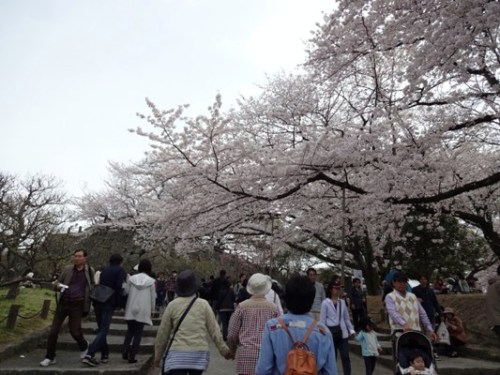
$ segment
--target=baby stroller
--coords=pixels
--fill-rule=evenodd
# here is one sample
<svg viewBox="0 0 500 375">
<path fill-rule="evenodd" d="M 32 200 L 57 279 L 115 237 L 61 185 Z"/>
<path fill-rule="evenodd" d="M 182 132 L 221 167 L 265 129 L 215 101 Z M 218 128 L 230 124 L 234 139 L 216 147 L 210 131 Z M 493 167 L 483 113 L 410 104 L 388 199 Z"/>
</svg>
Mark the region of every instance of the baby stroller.
<svg viewBox="0 0 500 375">
<path fill-rule="evenodd" d="M 394 365 L 394 371 L 395 375 L 400 375 L 405 374 L 404 369 L 407 369 L 410 365 L 410 358 L 411 354 L 417 352 L 422 355 L 425 363 L 425 367 L 429 369 L 432 374 L 437 374 L 437 367 L 434 358 L 433 347 L 431 342 L 426 335 L 419 331 L 409 331 L 407 332 L 397 331 L 393 333 L 392 342 Z"/>
</svg>

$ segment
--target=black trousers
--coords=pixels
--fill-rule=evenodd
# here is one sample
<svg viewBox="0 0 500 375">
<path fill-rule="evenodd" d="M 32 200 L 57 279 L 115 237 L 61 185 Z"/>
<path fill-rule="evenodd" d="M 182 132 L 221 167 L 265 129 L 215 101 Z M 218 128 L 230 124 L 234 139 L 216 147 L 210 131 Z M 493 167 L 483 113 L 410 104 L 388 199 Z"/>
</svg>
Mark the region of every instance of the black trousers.
<svg viewBox="0 0 500 375">
<path fill-rule="evenodd" d="M 497 325 L 493 327 L 493 331 L 500 339 L 500 325 Z"/>
<path fill-rule="evenodd" d="M 343 374 L 347 375 L 351 375 L 351 364 L 349 354 L 349 349 L 348 338 L 343 338 L 339 340 L 333 340 L 334 342 L 334 346 L 336 354 L 336 356 L 337 360 L 340 356 L 342 364 L 343 370 Z"/>
<path fill-rule="evenodd" d="M 377 358 L 376 356 L 363 356 L 364 361 L 365 365 L 365 374 L 368 375 L 372 375 L 374 372 L 376 364 Z"/>
<path fill-rule="evenodd" d="M 167 372 L 167 375 L 200 375 L 204 372 L 202 370 L 184 369 L 177 369 L 175 370 L 171 370 Z"/>
<path fill-rule="evenodd" d="M 61 300 L 58 304 L 55 312 L 50 332 L 48 337 L 47 346 L 46 358 L 53 360 L 56 355 L 56 347 L 60 330 L 64 321 L 68 316 L 68 325 L 70 333 L 73 338 L 77 343 L 80 351 L 84 351 L 88 346 L 87 342 L 84 338 L 81 325 L 84 307 L 84 301 L 67 301 Z"/>
<path fill-rule="evenodd" d="M 134 320 L 127 320 L 127 330 L 124 341 L 122 352 L 123 358 L 134 359 L 137 354 L 139 350 L 140 344 L 142 338 L 143 330 L 145 324 Z"/>
<path fill-rule="evenodd" d="M 366 314 L 364 309 L 353 309 L 351 310 L 352 314 L 352 317 L 354 328 L 356 332 L 359 332 L 361 328 L 360 326 L 360 322 L 362 318 L 364 318 Z"/>
</svg>

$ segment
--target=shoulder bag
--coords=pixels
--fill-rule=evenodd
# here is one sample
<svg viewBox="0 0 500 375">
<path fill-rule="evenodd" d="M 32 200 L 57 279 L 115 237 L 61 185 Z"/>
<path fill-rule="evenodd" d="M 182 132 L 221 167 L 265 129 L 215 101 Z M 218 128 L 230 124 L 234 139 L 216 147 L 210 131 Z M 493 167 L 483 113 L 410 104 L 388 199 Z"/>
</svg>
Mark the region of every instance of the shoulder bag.
<svg viewBox="0 0 500 375">
<path fill-rule="evenodd" d="M 114 289 L 105 285 L 101 284 L 97 284 L 92 290 L 90 294 L 90 298 L 93 302 L 104 303 L 108 301 L 114 293 L 115 291 Z"/>
<path fill-rule="evenodd" d="M 172 334 L 164 354 L 163 356 L 162 365 L 162 375 L 166 375 L 168 374 L 165 370 L 165 362 L 167 358 L 168 354 L 169 351 L 174 339 L 175 335 L 179 328 L 182 322 L 193 305 L 195 301 L 195 300 L 199 297 L 195 296 L 190 303 L 179 320 Z"/>
<path fill-rule="evenodd" d="M 337 311 L 339 322 L 339 324 L 334 326 L 330 326 L 328 327 L 332 335 L 334 341 L 339 341 L 343 338 L 342 336 L 342 332 L 341 325 L 340 325 L 342 317 L 341 310 L 341 301 L 339 297 L 338 303 L 338 307 Z M 332 303 L 333 305 L 333 300 Z"/>
</svg>

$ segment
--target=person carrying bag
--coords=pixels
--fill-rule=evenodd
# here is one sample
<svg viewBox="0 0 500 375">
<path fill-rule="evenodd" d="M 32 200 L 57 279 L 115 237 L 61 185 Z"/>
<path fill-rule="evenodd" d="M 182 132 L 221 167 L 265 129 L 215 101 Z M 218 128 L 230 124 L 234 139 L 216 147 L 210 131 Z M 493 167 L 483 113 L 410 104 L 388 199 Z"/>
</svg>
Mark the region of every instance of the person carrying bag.
<svg viewBox="0 0 500 375">
<path fill-rule="evenodd" d="M 220 352 L 226 359 L 230 359 L 231 355 L 228 347 L 223 340 L 221 332 L 212 309 L 208 302 L 196 297 L 202 281 L 190 270 L 186 270 L 179 273 L 177 277 L 176 293 L 178 297 L 169 303 L 163 315 L 157 334 L 155 342 L 155 367 L 162 367 L 162 374 L 202 374 L 208 367 L 210 355 L 210 349 L 207 337 L 211 338 Z"/>
<path fill-rule="evenodd" d="M 344 375 L 351 375 L 351 364 L 349 354 L 349 349 L 348 336 L 353 335 L 355 332 L 351 323 L 345 301 L 340 297 L 341 293 L 341 287 L 340 278 L 334 278 L 328 287 L 329 297 L 322 301 L 320 316 L 320 322 L 327 326 L 331 332 L 337 357 L 341 358 Z"/>
</svg>

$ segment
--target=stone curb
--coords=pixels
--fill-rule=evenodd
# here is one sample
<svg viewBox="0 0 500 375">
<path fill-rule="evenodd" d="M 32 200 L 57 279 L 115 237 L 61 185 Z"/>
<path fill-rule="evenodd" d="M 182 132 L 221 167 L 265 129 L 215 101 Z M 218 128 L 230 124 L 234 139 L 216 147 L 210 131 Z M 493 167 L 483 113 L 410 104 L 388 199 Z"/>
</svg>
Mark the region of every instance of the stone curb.
<svg viewBox="0 0 500 375">
<path fill-rule="evenodd" d="M 9 358 L 17 356 L 21 353 L 34 350 L 39 347 L 41 343 L 47 340 L 48 335 L 50 331 L 50 326 L 42 330 L 34 332 L 23 337 L 22 341 L 17 343 L 6 346 L 0 353 L 0 362 L 4 361 Z"/>
</svg>

